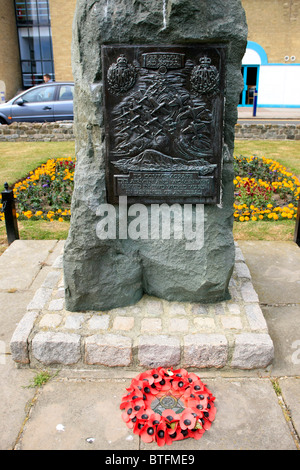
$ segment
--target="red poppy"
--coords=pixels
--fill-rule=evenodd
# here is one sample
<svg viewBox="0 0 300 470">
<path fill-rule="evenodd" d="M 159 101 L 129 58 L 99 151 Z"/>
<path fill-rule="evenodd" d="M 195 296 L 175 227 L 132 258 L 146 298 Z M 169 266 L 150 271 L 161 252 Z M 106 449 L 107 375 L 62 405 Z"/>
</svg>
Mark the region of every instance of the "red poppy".
<svg viewBox="0 0 300 470">
<path fill-rule="evenodd" d="M 165 409 L 162 414 L 162 417 L 165 418 L 165 419 L 167 423 L 171 423 L 177 421 L 179 421 L 179 415 L 174 412 L 174 410 L 170 409 Z"/>
<path fill-rule="evenodd" d="M 188 429 L 192 429 L 195 427 L 196 421 L 196 413 L 193 413 L 191 409 L 188 408 L 184 410 L 184 411 L 180 417 L 180 425 L 181 429 L 185 430 Z"/>
<path fill-rule="evenodd" d="M 139 435 L 144 442 L 149 443 L 150 443 L 156 440 L 156 427 L 151 424 L 152 423 L 146 422 L 142 428 Z"/>
<path fill-rule="evenodd" d="M 202 437 L 205 432 L 205 429 L 202 427 L 197 429 L 189 430 L 189 437 L 191 437 L 197 440 L 198 440 Z"/>
<path fill-rule="evenodd" d="M 162 423 L 157 426 L 157 432 L 156 441 L 159 447 L 161 447 L 165 445 L 165 444 L 170 445 L 172 444 L 172 439 L 167 431 L 167 428 L 165 423 Z"/>
</svg>

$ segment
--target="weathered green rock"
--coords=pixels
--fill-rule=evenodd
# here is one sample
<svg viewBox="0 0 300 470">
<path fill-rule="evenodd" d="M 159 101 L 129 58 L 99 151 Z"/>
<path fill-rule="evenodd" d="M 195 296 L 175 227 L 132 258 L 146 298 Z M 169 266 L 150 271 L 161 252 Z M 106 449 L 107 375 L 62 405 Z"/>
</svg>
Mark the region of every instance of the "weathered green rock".
<svg viewBox="0 0 300 470">
<path fill-rule="evenodd" d="M 237 106 L 242 86 L 241 61 L 246 48 L 247 28 L 244 11 L 239 0 L 78 0 L 73 27 L 73 70 L 76 87 L 75 103 L 76 167 L 70 232 L 65 246 L 64 259 L 64 271 L 66 290 L 66 306 L 69 311 L 90 310 L 104 310 L 132 304 L 138 301 L 144 293 L 171 300 L 209 303 L 228 299 L 228 286 L 234 263 L 234 245 L 232 233 L 233 215 L 233 170 L 232 155 L 234 144 L 234 128 L 237 118 Z M 227 44 L 226 75 L 226 93 L 224 130 L 222 186 L 222 203 L 216 206 L 204 206 L 204 243 L 201 249 L 193 250 L 187 249 L 187 239 L 160 240 L 122 239 L 100 240 L 96 231 L 100 218 L 97 212 L 100 204 L 106 203 L 105 169 L 105 139 L 103 112 L 101 44 L 179 44 L 208 42 Z"/>
</svg>

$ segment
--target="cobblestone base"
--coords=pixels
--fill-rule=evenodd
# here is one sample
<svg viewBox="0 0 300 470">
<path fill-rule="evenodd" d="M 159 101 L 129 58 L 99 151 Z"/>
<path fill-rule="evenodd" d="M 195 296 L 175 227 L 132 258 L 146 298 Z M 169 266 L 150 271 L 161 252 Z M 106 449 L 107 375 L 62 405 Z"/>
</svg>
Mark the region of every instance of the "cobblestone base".
<svg viewBox="0 0 300 470">
<path fill-rule="evenodd" d="M 236 244 L 236 260 L 234 272 L 230 284 L 231 300 L 210 305 L 172 302 L 146 296 L 134 306 L 119 308 L 106 312 L 97 311 L 74 313 L 64 310 L 64 289 L 62 263 L 62 255 L 57 258 L 42 287 L 37 290 L 34 297 L 28 306 L 26 313 L 14 332 L 10 345 L 13 359 L 16 363 L 36 368 L 41 365 L 73 368 L 122 367 L 132 369 L 164 366 L 181 366 L 187 368 L 229 368 L 252 369 L 265 367 L 272 362 L 274 352 L 273 343 L 268 333 L 267 325 L 261 310 L 258 297 L 251 281 L 251 276 L 240 249 Z"/>
</svg>

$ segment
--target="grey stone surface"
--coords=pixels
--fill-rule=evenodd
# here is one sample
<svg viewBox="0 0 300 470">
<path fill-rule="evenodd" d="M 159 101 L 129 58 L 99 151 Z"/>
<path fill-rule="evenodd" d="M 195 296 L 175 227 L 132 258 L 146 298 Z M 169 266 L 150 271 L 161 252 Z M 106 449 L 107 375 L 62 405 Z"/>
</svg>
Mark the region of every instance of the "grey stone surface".
<svg viewBox="0 0 300 470">
<path fill-rule="evenodd" d="M 119 335 L 107 334 L 105 335 L 95 335 L 87 337 L 85 341 L 85 360 L 86 364 L 95 365 L 93 364 L 103 365 L 111 367 L 122 366 L 130 366 L 132 355 L 131 341 L 129 338 Z"/>
<path fill-rule="evenodd" d="M 39 315 L 39 311 L 31 311 L 26 313 L 19 323 L 11 339 L 10 344 L 10 350 L 14 361 L 18 363 L 22 363 L 24 364 L 29 363 L 28 338 L 34 326 L 34 322 Z"/>
<path fill-rule="evenodd" d="M 203 368 L 206 367 L 213 367 L 217 368 L 224 367 L 227 361 L 228 351 L 228 343 L 226 338 L 224 335 L 214 334 L 197 334 L 195 335 L 186 335 L 184 338 L 184 364 L 187 364 L 191 367 Z"/>
<path fill-rule="evenodd" d="M 41 332 L 34 336 L 32 343 L 32 353 L 35 359 L 42 363 L 47 365 L 56 364 L 62 364 L 67 365 L 76 364 L 79 360 L 81 356 L 80 351 L 80 336 L 75 334 L 65 334 L 60 332 L 56 333 L 50 332 Z"/>
<path fill-rule="evenodd" d="M 272 305 L 279 304 L 299 304 L 300 300 L 300 251 L 298 246 L 294 242 L 274 241 L 262 241 L 258 242 L 252 241 L 239 241 L 239 245 L 243 252 L 248 266 L 252 274 L 253 284 L 261 303 Z"/>
<path fill-rule="evenodd" d="M 41 311 L 32 328 L 27 331 L 22 343 L 25 353 L 29 343 L 29 349 L 34 337 L 40 333 L 79 333 L 81 342 L 79 367 L 93 367 L 102 366 L 113 367 L 121 364 L 129 367 L 144 367 L 144 363 L 150 365 L 161 364 L 163 355 L 167 365 L 175 364 L 186 367 L 193 367 L 197 364 L 202 368 L 230 368 L 236 333 L 263 333 L 268 337 L 268 328 L 259 304 L 252 295 L 251 302 L 243 302 L 241 293 L 244 287 L 256 295 L 250 278 L 242 276 L 238 269 L 234 269 L 230 284 L 236 286 L 231 299 L 225 302 L 204 305 L 187 302 L 170 302 L 145 295 L 135 306 L 113 309 L 108 312 L 71 312 L 62 308 L 63 299 L 57 297 L 61 290 L 61 276 L 56 276 L 57 284 L 45 291 L 51 291 L 50 297 Z M 265 354 L 266 361 L 270 360 L 270 350 L 266 348 L 247 362 L 247 368 L 251 369 L 260 368 Z M 240 360 L 238 354 L 248 348 L 249 336 L 240 336 L 234 358 Z M 41 277 L 41 283 L 52 279 L 47 267 L 47 275 Z M 46 287 L 42 287 L 33 297 L 37 299 Z M 62 268 L 51 267 L 53 271 L 62 273 Z M 36 359 L 29 354 L 32 365 Z M 253 344 L 251 344 L 248 354 L 252 354 Z M 43 335 L 44 341 L 48 343 L 48 336 Z M 116 343 L 121 340 L 120 349 Z M 50 255 L 56 259 L 57 253 Z M 246 365 L 241 360 L 242 368 Z M 139 344 L 139 338 L 144 336 Z M 225 342 L 219 340 L 225 338 Z"/>
<path fill-rule="evenodd" d="M 89 321 L 88 322 L 88 326 L 90 330 L 107 330 L 109 325 L 109 319 L 110 319 L 109 315 L 93 315 Z"/>
<path fill-rule="evenodd" d="M 268 334 L 250 333 L 242 333 L 236 336 L 234 352 L 231 364 L 231 367 L 237 367 L 241 369 L 252 369 L 254 364 L 258 367 L 262 368 L 268 366 L 274 358 L 274 347 L 273 342 Z"/>
<path fill-rule="evenodd" d="M 286 377 L 279 380 L 279 384 L 284 402 L 288 409 L 293 425 L 298 436 L 300 436 L 300 411 L 299 407 L 300 399 L 300 377 Z"/>
<path fill-rule="evenodd" d="M 160 366 L 164 367 L 171 366 L 177 366 L 180 362 L 180 341 L 176 338 L 170 336 L 164 335 L 158 335 L 156 336 L 140 336 L 139 340 L 138 351 L 138 358 L 140 366 L 152 367 L 156 367 Z"/>
<path fill-rule="evenodd" d="M 102 449 L 107 450 L 143 450 L 169 453 L 178 450 L 192 453 L 197 450 L 299 450 L 299 378 L 300 374 L 299 321 L 299 303 L 286 305 L 286 289 L 297 294 L 298 281 L 294 273 L 299 267 L 300 250 L 296 251 L 290 242 L 268 244 L 262 265 L 255 258 L 264 242 L 251 242 L 251 246 L 247 245 L 247 258 L 253 259 L 252 278 L 257 285 L 262 284 L 267 291 L 276 291 L 277 306 L 263 306 L 263 310 L 275 348 L 275 359 L 272 367 L 261 371 L 245 371 L 237 369 L 201 370 L 199 375 L 216 397 L 217 414 L 212 426 L 198 442 L 192 439 L 173 443 L 171 447 L 158 448 L 155 444 L 144 444 L 126 427 L 121 418 L 120 401 L 131 381 L 140 371 L 135 368 L 131 370 L 119 368 L 83 370 L 82 366 L 68 369 L 59 367 L 59 375 L 38 390 L 28 387 L 36 373 L 36 364 L 31 368 L 18 368 L 10 355 L 0 356 L 0 450 L 20 449 L 25 450 L 51 449 L 82 450 Z M 27 305 L 34 293 L 33 288 L 25 291 L 10 293 L 1 293 L 0 339 L 6 343 L 6 350 L 17 323 L 22 319 Z M 264 280 L 265 268 L 276 256 L 280 258 L 282 252 L 281 269 L 286 268 L 292 274 L 281 281 L 282 288 L 278 290 L 277 280 L 270 276 Z M 35 289 L 42 284 L 49 269 L 44 265 L 40 276 L 31 278 L 30 285 L 35 278 Z M 277 379 L 282 393 L 284 409 L 272 386 L 272 379 Z M 15 283 L 17 275 L 9 270 L 4 274 Z M 39 245 L 29 243 L 34 254 Z M 57 429 L 59 424 L 64 425 L 64 432 Z M 291 432 L 292 426 L 297 431 L 298 437 Z M 10 256 L 5 260 L 10 264 Z M 20 280 L 23 273 L 19 270 Z M 204 318 L 198 314 L 197 319 Z M 88 438 L 95 439 L 89 442 Z"/>
<path fill-rule="evenodd" d="M 45 306 L 48 301 L 49 301 L 52 294 L 52 290 L 48 288 L 42 287 L 41 286 L 36 292 L 32 300 L 27 307 L 27 310 L 42 310 Z"/>
<path fill-rule="evenodd" d="M 146 293 L 152 296 L 175 301 L 213 302 L 228 299 L 228 284 L 234 264 L 234 245 L 232 233 L 233 171 L 232 156 L 237 109 L 242 83 L 240 68 L 247 41 L 247 28 L 245 16 L 240 0 L 220 0 L 216 2 L 199 2 L 195 0 L 169 0 L 166 12 L 166 25 L 163 18 L 163 2 L 159 0 L 146 0 L 142 2 L 123 1 L 118 3 L 112 15 L 111 5 L 105 0 L 96 0 L 92 4 L 88 1 L 77 1 L 73 32 L 73 73 L 76 86 L 74 103 L 77 162 L 72 207 L 72 221 L 64 255 L 64 269 L 66 285 L 66 308 L 71 311 L 90 310 L 108 310 L 134 304 Z M 186 250 L 186 240 L 99 240 L 96 233 L 96 225 L 100 219 L 96 213 L 99 205 L 106 202 L 105 171 L 105 136 L 103 124 L 103 113 L 101 45 L 121 42 L 125 44 L 170 44 L 204 42 L 219 42 L 228 43 L 223 163 L 222 178 L 222 205 L 205 207 L 205 246 L 200 250 Z"/>
<path fill-rule="evenodd" d="M 41 269 L 41 264 L 45 261 L 49 254 L 49 251 L 54 249 L 57 241 L 53 240 L 15 240 L 0 257 L 0 275 L 1 281 L 0 290 L 22 290 L 30 288 L 31 284 Z M 10 277 L 7 276 L 7 270 L 10 269 Z"/>
<path fill-rule="evenodd" d="M 267 324 L 266 322 L 259 304 L 255 303 L 255 304 L 246 305 L 245 307 L 246 313 L 250 326 L 251 330 L 266 330 L 267 332 Z"/>
</svg>

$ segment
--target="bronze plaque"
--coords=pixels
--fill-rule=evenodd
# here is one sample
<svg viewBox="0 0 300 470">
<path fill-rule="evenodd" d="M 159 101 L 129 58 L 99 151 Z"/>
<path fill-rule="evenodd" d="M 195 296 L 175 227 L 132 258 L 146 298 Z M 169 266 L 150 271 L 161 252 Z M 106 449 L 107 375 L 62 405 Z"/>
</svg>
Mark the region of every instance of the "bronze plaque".
<svg viewBox="0 0 300 470">
<path fill-rule="evenodd" d="M 152 46 L 148 45 L 130 46 L 119 45 L 109 46 L 102 46 L 105 121 L 107 198 L 109 203 L 117 204 L 120 196 L 127 196 L 129 203 L 195 203 L 216 204 L 220 202 L 220 186 L 223 132 L 223 120 L 225 69 L 225 45 L 215 45 L 193 44 L 189 45 Z"/>
</svg>

